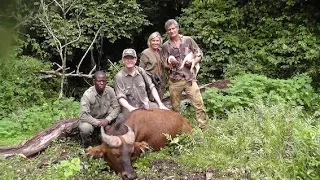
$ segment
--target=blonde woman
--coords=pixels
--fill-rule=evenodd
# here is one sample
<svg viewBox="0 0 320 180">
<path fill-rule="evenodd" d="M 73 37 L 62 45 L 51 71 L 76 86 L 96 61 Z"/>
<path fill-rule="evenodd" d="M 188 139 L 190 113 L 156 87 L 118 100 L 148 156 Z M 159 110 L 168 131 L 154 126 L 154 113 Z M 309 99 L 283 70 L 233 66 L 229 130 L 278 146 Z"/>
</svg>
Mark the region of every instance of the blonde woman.
<svg viewBox="0 0 320 180">
<path fill-rule="evenodd" d="M 153 83 L 154 83 L 159 95 L 161 100 L 163 99 L 166 81 L 164 74 L 163 67 L 163 57 L 161 51 L 162 40 L 161 36 L 159 32 L 153 32 L 149 37 L 147 42 L 148 48 L 144 50 L 141 54 L 139 66 L 143 68 L 151 78 Z M 148 98 L 153 101 L 154 100 L 153 96 Z"/>
</svg>

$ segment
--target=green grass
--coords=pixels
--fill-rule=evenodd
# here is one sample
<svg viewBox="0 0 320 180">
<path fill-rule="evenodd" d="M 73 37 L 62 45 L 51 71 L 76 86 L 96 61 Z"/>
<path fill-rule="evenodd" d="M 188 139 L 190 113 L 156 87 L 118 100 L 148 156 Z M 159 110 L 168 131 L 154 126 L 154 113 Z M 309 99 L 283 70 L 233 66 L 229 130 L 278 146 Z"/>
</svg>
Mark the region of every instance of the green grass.
<svg viewBox="0 0 320 180">
<path fill-rule="evenodd" d="M 227 118 L 222 119 L 210 118 L 209 127 L 204 133 L 197 128 L 193 111 L 188 108 L 184 111 L 184 115 L 188 116 L 194 128 L 193 134 L 189 136 L 182 135 L 172 141 L 159 152 L 147 152 L 133 163 L 139 178 L 147 177 L 149 179 L 199 179 L 203 178 L 206 172 L 213 172 L 213 179 L 319 179 L 320 165 L 320 123 L 317 117 L 303 115 L 301 108 L 290 108 L 284 105 L 275 105 L 270 107 L 262 105 L 257 105 L 250 109 L 238 109 L 228 113 Z M 61 139 L 54 142 L 43 152 L 33 158 L 25 159 L 17 155 L 11 159 L 0 159 L 0 179 L 111 179 L 121 179 L 116 174 L 109 170 L 103 170 L 106 166 L 104 160 L 95 160 L 87 158 L 81 149 L 79 140 L 71 139 Z M 37 167 L 45 159 L 48 164 L 41 169 Z M 66 161 L 59 161 L 59 157 L 64 157 Z"/>
</svg>

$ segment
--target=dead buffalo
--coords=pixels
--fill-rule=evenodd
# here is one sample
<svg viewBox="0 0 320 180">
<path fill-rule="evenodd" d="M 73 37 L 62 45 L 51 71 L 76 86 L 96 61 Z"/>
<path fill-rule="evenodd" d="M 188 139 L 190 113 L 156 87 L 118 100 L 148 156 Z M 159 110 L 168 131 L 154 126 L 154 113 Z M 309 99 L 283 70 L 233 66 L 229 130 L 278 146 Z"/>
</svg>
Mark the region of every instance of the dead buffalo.
<svg viewBox="0 0 320 180">
<path fill-rule="evenodd" d="M 86 150 L 88 155 L 98 158 L 104 158 L 108 163 L 116 172 L 121 174 L 122 179 L 132 179 L 136 178 L 136 174 L 133 169 L 131 162 L 131 158 L 140 155 L 145 149 L 149 147 L 153 150 L 158 150 L 166 145 L 166 138 L 163 134 L 168 134 L 174 137 L 178 134 L 187 133 L 191 133 L 192 129 L 187 119 L 186 119 L 178 113 L 170 110 L 163 110 L 159 109 L 147 110 L 138 109 L 129 113 L 127 117 L 119 120 L 111 126 L 106 127 L 107 130 L 101 129 L 101 138 L 103 142 L 101 145 L 94 147 L 90 147 Z"/>
</svg>

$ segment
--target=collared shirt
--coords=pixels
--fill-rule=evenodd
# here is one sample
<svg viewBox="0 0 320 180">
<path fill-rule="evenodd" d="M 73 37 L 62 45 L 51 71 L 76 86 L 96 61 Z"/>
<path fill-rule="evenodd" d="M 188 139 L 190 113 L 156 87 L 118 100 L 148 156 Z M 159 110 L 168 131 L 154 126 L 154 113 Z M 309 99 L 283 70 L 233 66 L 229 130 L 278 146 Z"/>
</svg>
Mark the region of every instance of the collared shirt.
<svg viewBox="0 0 320 180">
<path fill-rule="evenodd" d="M 173 41 L 169 39 L 163 44 L 162 49 L 164 58 L 167 60 L 170 55 L 175 57 L 179 63 L 177 67 L 171 70 L 169 77 L 173 79 L 185 79 L 188 81 L 197 79 L 196 78 L 196 76 L 191 73 L 189 68 L 185 66 L 180 70 L 178 68 L 187 54 L 191 52 L 198 54 L 203 55 L 201 50 L 197 44 L 191 37 L 179 35 L 180 39 L 180 45 L 178 48 L 176 45 Z"/>
<path fill-rule="evenodd" d="M 147 107 L 149 102 L 147 91 L 148 87 L 151 91 L 154 86 L 155 86 L 152 82 L 151 78 L 147 75 L 145 70 L 141 68 L 136 66 L 136 70 L 134 75 L 129 74 L 127 70 L 125 68 L 120 71 L 116 74 L 115 81 L 115 91 L 118 99 L 123 98 L 125 98 L 131 106 L 138 108 L 141 107 Z"/>
<path fill-rule="evenodd" d="M 159 74 L 157 75 L 162 75 L 163 63 L 163 59 L 161 55 L 162 54 L 160 49 L 156 50 L 158 51 L 154 51 L 150 48 L 146 48 L 141 54 L 139 66 L 146 70 L 148 74 L 148 75 Z"/>
<path fill-rule="evenodd" d="M 110 121 L 116 118 L 120 112 L 121 109 L 116 97 L 115 92 L 112 87 L 108 86 L 106 86 L 104 91 L 102 95 L 99 95 L 96 90 L 94 86 L 92 86 L 84 92 L 83 96 L 81 99 L 81 103 L 79 119 L 83 122 L 87 122 L 94 125 L 98 125 L 99 124 L 99 120 L 97 119 L 106 119 Z"/>
</svg>

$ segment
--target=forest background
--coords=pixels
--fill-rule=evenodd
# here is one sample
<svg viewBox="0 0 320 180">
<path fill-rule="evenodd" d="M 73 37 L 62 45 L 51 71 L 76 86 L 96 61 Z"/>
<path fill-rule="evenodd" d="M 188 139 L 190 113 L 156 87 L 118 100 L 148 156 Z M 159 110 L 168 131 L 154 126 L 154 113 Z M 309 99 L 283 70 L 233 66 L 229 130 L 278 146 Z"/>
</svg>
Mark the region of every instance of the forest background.
<svg viewBox="0 0 320 180">
<path fill-rule="evenodd" d="M 307 159 L 293 159 L 294 162 L 302 162 L 299 170 L 295 169 L 294 177 L 309 177 L 317 179 L 320 166 L 319 153 L 319 105 L 320 27 L 320 4 L 315 0 L 280 0 L 276 1 L 258 0 L 154 0 L 125 0 L 121 1 L 109 0 L 3 0 L 0 6 L 0 129 L 0 144 L 4 145 L 17 143 L 61 119 L 77 116 L 79 108 L 79 99 L 84 91 L 91 85 L 91 76 L 94 70 L 107 70 L 109 85 L 113 85 L 113 77 L 121 66 L 121 54 L 124 48 L 134 48 L 138 53 L 147 47 L 147 38 L 153 31 L 158 31 L 167 39 L 164 27 L 165 21 L 171 18 L 178 20 L 182 34 L 192 36 L 205 53 L 201 63 L 201 69 L 198 77 L 199 85 L 222 79 L 230 80 L 232 84 L 227 90 L 221 91 L 210 89 L 203 94 L 208 114 L 214 123 L 223 118 L 227 122 L 238 113 L 243 112 L 240 109 L 257 114 L 255 107 L 260 103 L 269 110 L 274 106 L 284 107 L 285 112 L 292 110 L 303 125 L 299 131 L 307 133 L 294 136 L 294 125 L 284 131 L 288 133 L 281 143 L 285 152 L 292 150 L 292 158 L 297 157 L 291 143 L 299 144 L 303 138 L 304 145 L 299 146 L 302 154 L 308 154 Z M 249 146 L 256 152 L 259 142 L 250 142 Z M 281 169 L 279 177 L 292 169 Z M 278 173 L 262 173 L 262 176 L 273 176 Z M 226 130 L 234 123 L 229 123 Z M 219 133 L 213 133 L 219 137 Z M 274 149 L 280 148 L 274 145 Z M 187 114 L 192 119 L 192 115 Z"/>
</svg>

